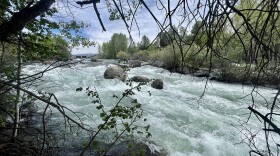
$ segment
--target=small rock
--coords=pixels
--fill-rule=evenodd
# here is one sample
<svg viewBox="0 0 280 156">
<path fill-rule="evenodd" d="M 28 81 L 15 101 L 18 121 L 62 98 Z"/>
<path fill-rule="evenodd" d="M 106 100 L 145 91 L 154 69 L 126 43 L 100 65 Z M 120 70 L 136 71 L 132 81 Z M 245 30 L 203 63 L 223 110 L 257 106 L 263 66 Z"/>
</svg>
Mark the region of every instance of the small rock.
<svg viewBox="0 0 280 156">
<path fill-rule="evenodd" d="M 209 77 L 209 73 L 210 75 L 209 70 L 210 69 L 200 69 L 194 73 L 194 76 L 201 77 Z"/>
<path fill-rule="evenodd" d="M 141 67 L 141 64 L 142 62 L 138 60 L 132 60 L 129 62 L 129 66 L 132 68 L 139 67 Z"/>
<path fill-rule="evenodd" d="M 146 144 L 140 142 L 130 141 L 125 141 L 121 143 L 115 146 L 114 146 L 110 149 L 106 155 L 107 156 L 159 156 L 161 155 L 158 151 L 152 152 L 150 149 Z"/>
<path fill-rule="evenodd" d="M 136 82 L 149 82 L 150 81 L 149 78 L 142 76 L 135 76 L 133 77 L 129 80 Z"/>
<path fill-rule="evenodd" d="M 153 88 L 158 89 L 163 89 L 163 81 L 161 79 L 157 79 L 153 81 L 151 85 Z"/>
</svg>

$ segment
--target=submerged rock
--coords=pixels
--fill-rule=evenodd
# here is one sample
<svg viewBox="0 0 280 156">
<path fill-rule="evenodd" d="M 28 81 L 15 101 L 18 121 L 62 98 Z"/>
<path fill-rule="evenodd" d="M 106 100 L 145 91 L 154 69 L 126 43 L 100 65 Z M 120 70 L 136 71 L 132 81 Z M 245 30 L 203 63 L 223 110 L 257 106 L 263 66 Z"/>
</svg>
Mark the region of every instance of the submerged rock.
<svg viewBox="0 0 280 156">
<path fill-rule="evenodd" d="M 125 81 L 126 77 L 126 73 L 125 70 L 118 66 L 113 66 L 108 68 L 107 68 L 105 72 L 104 73 L 104 78 L 107 79 L 114 79 L 116 78 L 122 80 L 120 81 Z"/>
<path fill-rule="evenodd" d="M 153 88 L 158 89 L 163 89 L 163 81 L 161 79 L 157 79 L 153 81 L 151 85 Z"/>
<path fill-rule="evenodd" d="M 150 81 L 149 78 L 142 76 L 135 76 L 133 77 L 129 80 L 136 82 L 149 82 Z"/>
<path fill-rule="evenodd" d="M 160 154 L 160 153 L 156 151 L 152 152 L 148 146 L 148 145 L 145 144 L 140 142 L 130 141 L 125 141 L 117 145 L 112 147 L 108 152 L 106 155 L 107 156 L 162 156 L 165 154 Z"/>
</svg>

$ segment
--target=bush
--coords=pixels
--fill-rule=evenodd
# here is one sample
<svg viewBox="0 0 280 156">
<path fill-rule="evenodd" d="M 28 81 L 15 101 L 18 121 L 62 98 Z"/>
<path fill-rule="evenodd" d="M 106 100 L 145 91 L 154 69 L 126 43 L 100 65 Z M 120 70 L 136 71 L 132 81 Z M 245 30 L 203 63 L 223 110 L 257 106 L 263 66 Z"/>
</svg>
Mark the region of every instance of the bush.
<svg viewBox="0 0 280 156">
<path fill-rule="evenodd" d="M 165 68 L 167 69 L 178 68 L 180 64 L 181 60 L 181 56 L 179 50 L 180 49 L 175 49 L 175 52 L 174 49 L 170 46 L 167 47 L 162 50 L 162 55 L 161 60 L 163 63 Z"/>
<path fill-rule="evenodd" d="M 121 51 L 119 52 L 118 52 L 116 57 L 119 59 L 123 60 L 124 61 L 128 61 L 129 60 L 129 56 L 126 52 L 122 51 Z"/>
<path fill-rule="evenodd" d="M 208 55 L 206 49 L 200 49 L 200 48 L 196 46 L 192 46 L 194 47 L 191 47 L 189 51 L 187 53 L 185 59 L 185 63 L 189 66 L 194 68 L 209 67 L 210 60 L 209 57 L 209 53 Z"/>
<path fill-rule="evenodd" d="M 149 51 L 147 50 L 141 50 L 133 54 L 132 58 L 136 60 L 148 61 L 149 59 Z"/>
<path fill-rule="evenodd" d="M 177 68 L 180 64 L 181 60 L 181 56 L 179 51 L 177 50 L 179 49 L 175 49 L 175 53 L 174 54 L 174 49 L 172 47 L 168 46 L 169 47 L 166 47 L 161 50 L 152 50 L 148 53 L 149 55 L 149 61 L 150 61 L 157 66 L 166 68 L 167 69 L 173 69 L 174 67 Z"/>
</svg>

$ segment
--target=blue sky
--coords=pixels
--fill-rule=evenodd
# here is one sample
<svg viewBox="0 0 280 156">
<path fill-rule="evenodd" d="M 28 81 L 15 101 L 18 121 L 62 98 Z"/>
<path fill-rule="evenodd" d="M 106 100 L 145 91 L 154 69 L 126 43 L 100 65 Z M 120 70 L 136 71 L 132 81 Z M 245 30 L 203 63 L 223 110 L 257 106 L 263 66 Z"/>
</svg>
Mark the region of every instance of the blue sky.
<svg viewBox="0 0 280 156">
<path fill-rule="evenodd" d="M 108 42 L 113 34 L 114 33 L 124 33 L 128 36 L 128 32 L 123 21 L 121 20 L 109 21 L 109 14 L 104 0 L 100 0 L 102 1 L 96 5 L 100 13 L 103 22 L 106 29 L 106 31 L 102 31 L 102 28 L 99 22 L 92 5 L 85 6 L 81 9 L 82 8 L 71 7 L 70 5 L 70 9 L 61 9 L 59 13 L 61 15 L 68 18 L 72 18 L 72 16 L 77 20 L 83 21 L 92 24 L 89 28 L 83 30 L 83 35 L 91 40 L 96 42 L 101 45 L 104 42 Z M 136 18 L 139 28 L 139 30 L 134 23 L 132 27 L 131 36 L 135 42 L 139 42 L 144 34 L 152 41 L 160 31 L 156 23 L 152 17 L 146 9 L 143 7 L 137 11 Z M 159 4 L 157 0 L 146 0 L 146 2 L 160 22 L 163 22 L 166 15 L 164 10 L 159 10 Z M 72 54 L 91 53 L 97 53 L 97 47 L 91 46 L 93 47 L 85 48 L 81 47 L 73 49 Z M 173 23 L 179 23 L 180 19 L 179 16 L 174 16 Z M 178 1 L 176 0 L 171 0 L 171 6 L 174 6 Z M 167 7 L 167 0 L 163 0 L 163 4 Z M 61 3 L 56 5 L 64 5 Z M 140 29 L 140 37 L 139 35 L 139 31 Z M 72 15 L 70 15 L 70 10 Z"/>
</svg>

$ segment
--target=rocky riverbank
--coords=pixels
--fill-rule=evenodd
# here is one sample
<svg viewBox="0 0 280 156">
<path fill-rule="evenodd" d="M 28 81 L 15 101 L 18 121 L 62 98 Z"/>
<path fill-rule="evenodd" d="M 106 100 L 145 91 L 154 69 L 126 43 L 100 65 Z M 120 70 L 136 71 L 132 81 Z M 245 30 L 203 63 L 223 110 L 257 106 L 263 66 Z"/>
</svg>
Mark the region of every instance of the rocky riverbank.
<svg viewBox="0 0 280 156">
<path fill-rule="evenodd" d="M 147 64 L 157 67 L 163 68 L 169 70 L 170 72 L 174 72 L 184 74 L 189 74 L 198 77 L 202 77 L 209 78 L 209 80 L 211 80 L 228 83 L 237 83 L 246 85 L 265 86 L 265 87 L 278 88 L 278 87 L 280 83 L 280 73 L 279 69 L 269 69 L 265 71 L 264 70 L 252 69 L 242 66 L 234 64 L 233 64 L 229 66 L 211 69 L 207 68 L 202 68 L 184 67 L 183 69 L 178 67 L 174 68 L 167 68 L 160 62 L 150 62 Z"/>
</svg>

